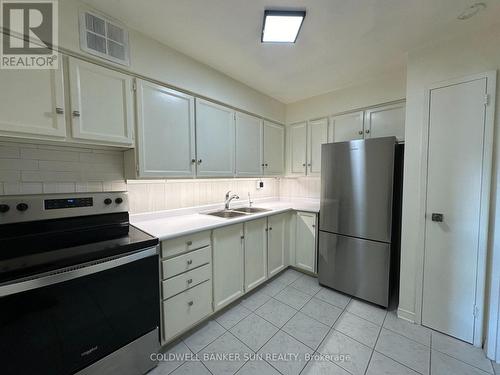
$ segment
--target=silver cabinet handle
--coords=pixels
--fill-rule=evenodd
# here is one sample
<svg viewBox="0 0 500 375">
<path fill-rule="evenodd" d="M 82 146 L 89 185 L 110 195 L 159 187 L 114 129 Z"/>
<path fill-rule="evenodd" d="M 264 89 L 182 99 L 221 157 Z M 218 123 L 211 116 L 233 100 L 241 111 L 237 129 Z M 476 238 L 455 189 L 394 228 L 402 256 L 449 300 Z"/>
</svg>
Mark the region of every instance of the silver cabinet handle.
<svg viewBox="0 0 500 375">
<path fill-rule="evenodd" d="M 265 231 L 268 232 L 268 228 L 265 228 Z"/>
<path fill-rule="evenodd" d="M 191 163 L 194 164 L 196 163 L 196 159 L 191 159 Z"/>
<path fill-rule="evenodd" d="M 202 159 L 199 159 L 198 162 L 198 164 L 201 164 L 202 163 Z"/>
<path fill-rule="evenodd" d="M 312 164 L 310 163 L 308 165 L 310 168 Z"/>
<path fill-rule="evenodd" d="M 304 167 L 307 165 L 304 163 L 301 165 Z"/>
<path fill-rule="evenodd" d="M 56 107 L 55 110 L 56 114 L 64 114 L 64 112 L 63 108 L 59 107 Z"/>
<path fill-rule="evenodd" d="M 272 227 L 270 227 L 269 230 L 272 231 Z"/>
<path fill-rule="evenodd" d="M 194 301 L 189 301 L 188 304 L 188 306 L 192 306 L 194 303 Z"/>
<path fill-rule="evenodd" d="M 80 117 L 80 112 L 75 110 L 72 112 L 73 117 Z"/>
<path fill-rule="evenodd" d="M 263 167 L 266 165 L 263 163 L 260 165 Z"/>
<path fill-rule="evenodd" d="M 190 265 L 191 265 L 193 261 L 191 260 L 187 260 L 187 264 Z"/>
<path fill-rule="evenodd" d="M 370 132 L 370 130 L 368 129 L 364 132 L 367 134 L 371 133 Z"/>
<path fill-rule="evenodd" d="M 192 279 L 188 279 L 187 282 L 189 284 L 190 284 L 194 281 Z"/>
<path fill-rule="evenodd" d="M 359 133 L 357 134 L 362 135 L 363 133 L 363 131 L 361 130 L 357 132 Z"/>
<path fill-rule="evenodd" d="M 265 163 L 265 167 L 268 167 L 268 163 Z"/>
<path fill-rule="evenodd" d="M 186 242 L 187 247 L 188 246 L 191 246 L 192 245 L 192 241 L 190 240 Z"/>
</svg>

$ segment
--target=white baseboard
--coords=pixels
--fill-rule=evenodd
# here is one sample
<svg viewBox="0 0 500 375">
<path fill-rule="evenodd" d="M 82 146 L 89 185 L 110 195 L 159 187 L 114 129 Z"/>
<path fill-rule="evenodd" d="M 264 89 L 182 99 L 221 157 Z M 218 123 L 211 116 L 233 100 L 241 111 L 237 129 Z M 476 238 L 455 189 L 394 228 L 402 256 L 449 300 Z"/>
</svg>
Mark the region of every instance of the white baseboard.
<svg viewBox="0 0 500 375">
<path fill-rule="evenodd" d="M 405 310 L 400 308 L 398 308 L 397 313 L 398 318 L 408 321 L 412 323 L 415 323 L 415 313 L 410 311 Z"/>
</svg>

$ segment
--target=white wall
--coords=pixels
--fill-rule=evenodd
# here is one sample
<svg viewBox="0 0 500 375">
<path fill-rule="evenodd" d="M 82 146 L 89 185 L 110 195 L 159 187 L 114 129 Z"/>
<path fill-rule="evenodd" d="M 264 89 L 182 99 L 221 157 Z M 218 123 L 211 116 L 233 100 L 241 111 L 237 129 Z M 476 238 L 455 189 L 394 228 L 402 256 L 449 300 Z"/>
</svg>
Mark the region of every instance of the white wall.
<svg viewBox="0 0 500 375">
<path fill-rule="evenodd" d="M 404 69 L 399 71 L 395 71 L 390 74 L 381 76 L 361 84 L 346 88 L 341 89 L 286 105 L 286 120 L 287 124 L 331 115 L 393 101 L 404 99 L 406 95 L 406 73 Z"/>
<path fill-rule="evenodd" d="M 209 98 L 282 123 L 285 121 L 285 108 L 284 104 L 241 83 L 214 69 L 133 30 L 129 30 L 131 63 L 130 71 Z M 61 47 L 77 53 L 83 53 L 79 46 L 79 9 L 89 9 L 88 6 L 76 0 L 59 1 L 59 43 Z"/>
<path fill-rule="evenodd" d="M 422 134 L 426 126 L 424 119 L 426 89 L 430 84 L 457 77 L 498 69 L 500 65 L 500 28 L 496 27 L 477 34 L 464 36 L 412 52 L 408 55 L 407 78 L 405 171 L 403 213 L 400 303 L 400 314 L 410 319 L 419 320 L 418 304 L 421 287 L 421 280 L 417 278 L 417 271 L 421 260 L 419 256 L 422 243 L 421 212 L 420 207 L 425 198 L 425 192 L 423 188 L 423 176 L 421 175 L 423 147 L 422 142 Z M 499 121 L 500 107 L 497 93 L 495 132 L 494 173 L 492 191 L 490 230 L 491 234 L 490 259 L 493 254 L 492 249 L 498 249 L 498 235 L 494 235 L 500 223 L 497 217 L 500 212 L 496 205 L 498 194 L 498 179 L 500 134 L 497 128 Z"/>
</svg>

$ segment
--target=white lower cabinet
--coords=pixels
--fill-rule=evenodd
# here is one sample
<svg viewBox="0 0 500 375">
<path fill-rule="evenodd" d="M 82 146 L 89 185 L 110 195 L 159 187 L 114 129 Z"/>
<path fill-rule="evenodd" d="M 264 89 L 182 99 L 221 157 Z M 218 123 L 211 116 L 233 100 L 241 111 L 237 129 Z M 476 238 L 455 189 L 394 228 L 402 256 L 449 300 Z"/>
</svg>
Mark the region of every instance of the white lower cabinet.
<svg viewBox="0 0 500 375">
<path fill-rule="evenodd" d="M 213 265 L 214 309 L 218 310 L 232 302 L 244 294 L 244 248 L 243 250 L 244 239 L 243 224 L 237 224 L 213 230 Z"/>
<path fill-rule="evenodd" d="M 286 245 L 286 226 L 288 217 L 288 213 L 281 214 L 275 215 L 268 217 L 268 277 L 271 277 L 282 270 L 286 267 L 285 249 Z"/>
<path fill-rule="evenodd" d="M 196 323 L 201 320 L 212 312 L 212 286 L 210 280 L 208 280 L 169 299 L 163 302 L 164 338 L 166 342 L 183 332 Z"/>
<path fill-rule="evenodd" d="M 163 258 L 161 262 L 162 274 L 161 290 L 162 296 L 162 343 L 168 342 L 186 331 L 213 312 L 212 279 L 212 248 L 210 244 L 210 232 L 201 232 L 192 235 L 164 241 L 161 245 L 162 249 L 161 253 Z"/>
<path fill-rule="evenodd" d="M 256 287 L 267 279 L 267 219 L 265 218 L 251 221 L 244 223 L 244 246 L 245 292 L 246 292 Z"/>
<path fill-rule="evenodd" d="M 295 267 L 314 273 L 316 272 L 316 214 L 307 212 L 297 212 L 295 223 Z"/>
</svg>

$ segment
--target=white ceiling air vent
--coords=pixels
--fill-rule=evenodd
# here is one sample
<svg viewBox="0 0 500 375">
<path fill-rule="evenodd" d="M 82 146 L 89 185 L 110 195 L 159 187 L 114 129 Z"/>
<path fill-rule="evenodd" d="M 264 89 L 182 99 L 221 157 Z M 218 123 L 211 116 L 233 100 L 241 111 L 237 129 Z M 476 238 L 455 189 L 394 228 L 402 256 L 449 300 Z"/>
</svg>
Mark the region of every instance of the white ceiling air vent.
<svg viewBox="0 0 500 375">
<path fill-rule="evenodd" d="M 80 44 L 82 50 L 96 56 L 124 65 L 129 65 L 129 55 L 128 32 L 116 23 L 96 14 L 84 10 L 80 15 Z"/>
</svg>

